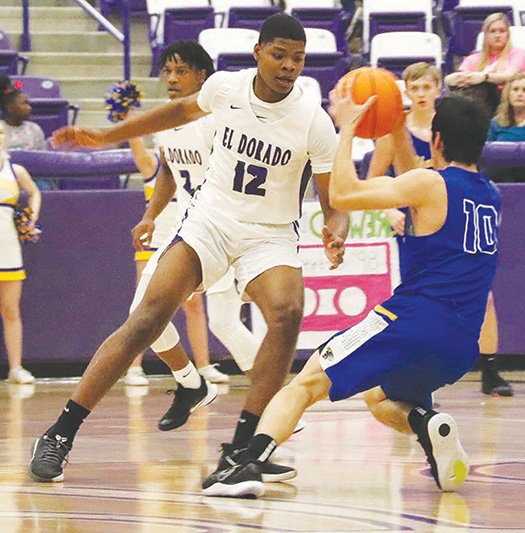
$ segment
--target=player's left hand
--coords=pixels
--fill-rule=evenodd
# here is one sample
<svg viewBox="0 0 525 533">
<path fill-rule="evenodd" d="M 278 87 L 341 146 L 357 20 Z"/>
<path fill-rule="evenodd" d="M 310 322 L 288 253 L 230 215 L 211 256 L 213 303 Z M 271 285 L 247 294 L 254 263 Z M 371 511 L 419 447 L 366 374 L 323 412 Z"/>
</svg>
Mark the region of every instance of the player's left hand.
<svg viewBox="0 0 525 533">
<path fill-rule="evenodd" d="M 51 143 L 54 148 L 71 149 L 79 147 L 98 148 L 103 148 L 106 144 L 102 130 L 97 130 L 78 127 L 67 126 L 54 131 L 52 135 Z"/>
<path fill-rule="evenodd" d="M 364 104 L 358 104 L 353 101 L 352 96 L 352 90 L 355 79 L 351 79 L 349 83 L 345 81 L 340 80 L 334 89 L 329 93 L 330 101 L 329 113 L 334 119 L 338 127 L 346 126 L 356 128 L 363 119 L 369 108 L 374 104 L 377 99 L 375 95 L 370 97 Z"/>
<path fill-rule="evenodd" d="M 325 250 L 326 257 L 327 257 L 331 264 L 329 268 L 332 270 L 337 269 L 339 265 L 343 263 L 345 250 L 344 240 L 337 234 L 330 232 L 329 228 L 325 225 L 322 229 L 322 238 Z"/>
</svg>

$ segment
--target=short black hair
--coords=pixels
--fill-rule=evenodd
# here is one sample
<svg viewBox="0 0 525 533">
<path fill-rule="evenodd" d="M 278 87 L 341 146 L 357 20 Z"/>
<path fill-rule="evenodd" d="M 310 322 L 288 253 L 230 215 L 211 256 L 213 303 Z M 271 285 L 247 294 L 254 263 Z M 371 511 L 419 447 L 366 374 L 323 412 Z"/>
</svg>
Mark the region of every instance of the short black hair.
<svg viewBox="0 0 525 533">
<path fill-rule="evenodd" d="M 436 107 L 436 113 L 432 122 L 432 139 L 439 132 L 444 146 L 443 155 L 447 162 L 456 162 L 468 165 L 477 164 L 486 141 L 491 117 L 479 103 L 472 99 L 461 95 L 452 95 L 444 98 Z"/>
<path fill-rule="evenodd" d="M 7 106 L 15 100 L 18 95 L 22 92 L 15 87 L 8 76 L 0 76 L 0 108 L 5 116 L 7 110 Z"/>
<path fill-rule="evenodd" d="M 162 69 L 168 60 L 174 60 L 177 55 L 194 70 L 205 70 L 207 78 L 215 72 L 213 61 L 207 52 L 198 42 L 191 40 L 179 40 L 171 43 L 162 51 L 159 61 L 159 67 Z"/>
<path fill-rule="evenodd" d="M 303 27 L 300 21 L 290 15 L 284 14 L 274 14 L 265 20 L 261 28 L 258 41 L 260 45 L 270 42 L 277 38 L 289 39 L 297 41 L 301 41 L 306 43 L 306 35 Z"/>
</svg>

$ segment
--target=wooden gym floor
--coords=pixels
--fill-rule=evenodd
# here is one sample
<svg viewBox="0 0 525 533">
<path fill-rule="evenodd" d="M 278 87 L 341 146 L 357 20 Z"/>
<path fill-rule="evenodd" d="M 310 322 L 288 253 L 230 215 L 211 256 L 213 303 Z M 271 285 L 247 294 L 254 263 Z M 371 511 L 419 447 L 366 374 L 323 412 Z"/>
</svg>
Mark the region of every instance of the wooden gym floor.
<svg viewBox="0 0 525 533">
<path fill-rule="evenodd" d="M 157 420 L 172 400 L 163 393 L 174 383 L 167 378 L 154 378 L 147 388 L 116 386 L 82 426 L 71 454 L 64 483 L 44 484 L 32 482 L 26 472 L 32 441 L 54 421 L 74 388 L 74 381 L 40 380 L 33 386 L 18 386 L 0 382 L 0 533 L 49 531 L 70 532 L 264 532 L 451 532 L 468 531 L 499 532 L 525 530 L 525 373 L 511 373 L 516 395 L 512 398 L 490 398 L 479 393 L 478 374 L 468 375 L 462 382 L 437 392 L 435 400 L 458 421 L 462 441 L 472 462 L 470 477 L 457 493 L 441 494 L 430 477 L 423 453 L 415 439 L 381 426 L 366 411 L 361 397 L 334 404 L 323 401 L 305 414 L 306 428 L 278 450 L 274 459 L 297 467 L 300 475 L 290 483 L 268 485 L 267 493 L 261 500 L 240 500 L 202 497 L 199 481 L 215 466 L 219 444 L 230 440 L 246 391 L 247 381 L 236 376 L 213 404 L 196 412 L 185 427 L 164 434 L 156 429 Z"/>
</svg>

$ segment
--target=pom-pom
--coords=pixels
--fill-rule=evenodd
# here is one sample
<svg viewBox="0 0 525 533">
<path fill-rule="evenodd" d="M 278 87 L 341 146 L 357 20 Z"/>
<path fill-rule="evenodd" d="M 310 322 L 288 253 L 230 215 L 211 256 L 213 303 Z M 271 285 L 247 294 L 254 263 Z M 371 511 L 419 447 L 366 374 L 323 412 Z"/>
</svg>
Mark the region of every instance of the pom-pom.
<svg viewBox="0 0 525 533">
<path fill-rule="evenodd" d="M 15 226 L 18 233 L 19 241 L 25 244 L 28 243 L 36 243 L 39 239 L 42 232 L 40 224 L 36 224 L 31 228 L 32 211 L 30 207 L 23 207 L 17 206 L 14 216 Z"/>
<path fill-rule="evenodd" d="M 124 81 L 120 81 L 110 86 L 109 91 L 105 98 L 106 108 L 108 114 L 107 118 L 112 122 L 118 122 L 124 120 L 126 117 L 130 108 L 133 107 L 140 108 L 141 106 L 140 101 L 144 95 L 140 90 L 139 86 L 133 82 L 126 80 Z"/>
</svg>

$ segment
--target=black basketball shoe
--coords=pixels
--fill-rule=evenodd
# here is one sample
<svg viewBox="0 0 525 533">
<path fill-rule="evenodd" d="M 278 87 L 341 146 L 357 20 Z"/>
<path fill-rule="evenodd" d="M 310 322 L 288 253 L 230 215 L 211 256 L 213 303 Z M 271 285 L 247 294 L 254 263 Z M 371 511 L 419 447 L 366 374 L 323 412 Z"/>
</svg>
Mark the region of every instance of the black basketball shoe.
<svg viewBox="0 0 525 533">
<path fill-rule="evenodd" d="M 453 491 L 461 485 L 467 477 L 469 470 L 468 458 L 460 442 L 455 421 L 449 414 L 439 413 L 426 418 L 423 428 L 417 435 L 418 440 L 426 454 L 433 478 L 440 489 L 446 492 Z"/>
<path fill-rule="evenodd" d="M 495 359 L 489 360 L 485 357 L 482 356 L 481 362 L 482 374 L 482 387 L 481 389 L 483 394 L 498 396 L 511 397 L 514 393 L 511 384 L 502 377 L 499 373 Z"/>
<path fill-rule="evenodd" d="M 263 495 L 265 490 L 262 478 L 260 464 L 256 462 L 250 462 L 243 464 L 236 464 L 223 469 L 218 469 L 212 474 L 205 479 L 202 485 L 203 493 L 208 496 L 245 497 L 259 497 Z"/>
<path fill-rule="evenodd" d="M 263 482 L 281 482 L 291 480 L 297 476 L 297 471 L 292 467 L 277 464 L 268 460 L 258 464 L 260 469 Z M 232 444 L 226 443 L 221 444 L 222 454 L 216 471 L 222 471 L 247 461 L 246 456 L 247 448 L 235 448 Z"/>
<path fill-rule="evenodd" d="M 42 482 L 59 482 L 64 480 L 63 469 L 68 460 L 68 456 L 72 446 L 67 442 L 68 438 L 57 435 L 53 439 L 44 434 L 35 441 L 29 466 L 29 470 L 32 477 L 36 480 Z"/>
<path fill-rule="evenodd" d="M 189 418 L 190 414 L 198 408 L 209 404 L 217 398 L 218 390 L 217 385 L 209 383 L 201 376 L 201 384 L 198 389 L 186 388 L 179 384 L 177 390 L 168 390 L 167 394 L 174 394 L 174 398 L 171 406 L 168 410 L 158 422 L 158 429 L 162 431 L 166 431 L 178 428 L 185 424 Z"/>
</svg>

